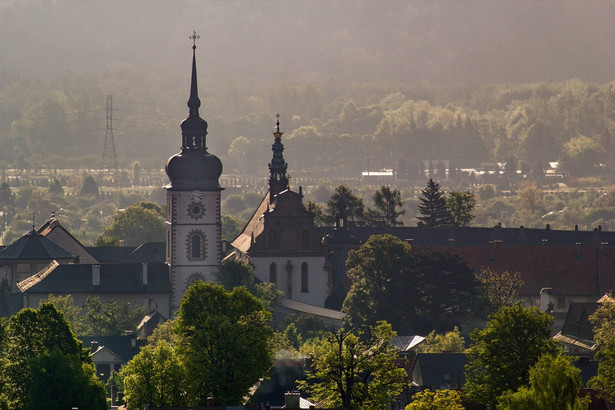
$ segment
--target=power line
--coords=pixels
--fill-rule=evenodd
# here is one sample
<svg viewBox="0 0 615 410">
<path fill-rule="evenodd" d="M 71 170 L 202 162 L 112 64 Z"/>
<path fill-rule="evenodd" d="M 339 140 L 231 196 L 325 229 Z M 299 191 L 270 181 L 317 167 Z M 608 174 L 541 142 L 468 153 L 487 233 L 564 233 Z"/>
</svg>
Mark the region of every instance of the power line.
<svg viewBox="0 0 615 410">
<path fill-rule="evenodd" d="M 104 145 L 101 161 L 98 184 L 101 189 L 105 173 L 112 167 L 113 170 L 114 184 L 119 187 L 119 173 L 113 133 L 113 120 L 112 95 L 108 95 L 106 103 L 106 129 Z"/>
</svg>

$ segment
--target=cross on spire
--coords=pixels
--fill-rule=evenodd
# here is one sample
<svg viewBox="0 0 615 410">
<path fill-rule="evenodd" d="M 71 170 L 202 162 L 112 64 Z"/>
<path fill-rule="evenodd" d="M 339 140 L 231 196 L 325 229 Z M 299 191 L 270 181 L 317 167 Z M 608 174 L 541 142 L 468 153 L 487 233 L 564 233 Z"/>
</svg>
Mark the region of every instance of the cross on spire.
<svg viewBox="0 0 615 410">
<path fill-rule="evenodd" d="M 192 35 L 189 36 L 189 40 L 190 38 L 193 42 L 193 49 L 196 49 L 196 40 L 200 38 L 200 35 L 197 34 L 196 31 L 193 31 Z"/>
</svg>

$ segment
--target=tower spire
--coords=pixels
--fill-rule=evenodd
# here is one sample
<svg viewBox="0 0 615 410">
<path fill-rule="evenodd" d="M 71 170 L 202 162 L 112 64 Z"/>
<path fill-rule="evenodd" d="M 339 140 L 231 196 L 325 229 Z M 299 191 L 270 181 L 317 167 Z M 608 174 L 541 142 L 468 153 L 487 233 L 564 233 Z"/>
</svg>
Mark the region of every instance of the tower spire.
<svg viewBox="0 0 615 410">
<path fill-rule="evenodd" d="M 192 45 L 193 53 L 192 66 L 191 85 L 190 96 L 188 102 L 189 111 L 189 115 L 192 116 L 199 117 L 199 109 L 201 102 L 198 96 L 197 76 L 196 67 L 196 59 L 195 55 L 196 47 L 196 40 L 201 37 L 195 33 L 197 32 L 193 30 L 193 34 L 188 37 L 193 41 L 193 47 Z"/>
<path fill-rule="evenodd" d="M 199 109 L 201 102 L 198 96 L 197 74 L 196 65 L 196 40 L 201 37 L 194 31 L 189 37 L 193 43 L 192 47 L 193 51 L 192 68 L 190 94 L 189 99 L 187 103 L 189 110 L 188 118 L 182 122 L 181 126 L 182 132 L 182 150 L 201 149 L 206 150 L 207 122 L 200 117 L 199 113 Z"/>
<path fill-rule="evenodd" d="M 273 131 L 274 138 L 274 142 L 272 146 L 273 156 L 271 163 L 269 164 L 270 176 L 269 181 L 270 203 L 276 195 L 289 188 L 289 180 L 286 171 L 288 166 L 283 157 L 283 153 L 284 147 L 281 141 L 281 138 L 283 134 L 280 130 L 279 114 L 276 114 L 276 124 Z"/>
</svg>

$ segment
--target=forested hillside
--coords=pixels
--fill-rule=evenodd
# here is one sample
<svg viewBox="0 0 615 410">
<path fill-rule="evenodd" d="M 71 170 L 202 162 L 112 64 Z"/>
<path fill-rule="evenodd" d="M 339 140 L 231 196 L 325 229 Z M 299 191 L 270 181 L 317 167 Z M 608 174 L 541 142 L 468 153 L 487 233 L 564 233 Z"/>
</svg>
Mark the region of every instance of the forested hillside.
<svg viewBox="0 0 615 410">
<path fill-rule="evenodd" d="M 106 95 L 113 95 L 113 125 L 120 166 L 130 167 L 136 159 L 146 168 L 161 168 L 167 157 L 177 151 L 180 120 L 186 116 L 191 33 L 194 28 L 200 35 L 197 52 L 202 115 L 209 123 L 208 148 L 223 160 L 226 173 L 261 175 L 270 156 L 271 130 L 275 113 L 279 112 L 287 146 L 286 154 L 293 174 L 356 176 L 363 169 L 395 168 L 412 174 L 431 160 L 447 160 L 452 167 L 474 167 L 483 162 L 516 160 L 532 169 L 541 162 L 563 160 L 575 172 L 593 173 L 597 164 L 608 162 L 615 96 L 609 81 L 615 78 L 615 59 L 608 40 L 615 35 L 615 3 L 544 2 L 422 1 L 244 2 L 140 1 L 81 2 L 69 0 L 14 0 L 0 5 L 0 144 L 0 168 L 37 168 L 98 167 L 104 142 Z M 580 167 L 578 158 L 591 166 Z"/>
<path fill-rule="evenodd" d="M 271 153 L 273 113 L 280 110 L 287 159 L 292 173 L 320 177 L 331 175 L 357 177 L 365 169 L 395 168 L 400 172 L 414 174 L 427 167 L 427 161 L 449 160 L 451 168 L 478 167 L 481 163 L 493 161 L 514 163 L 529 169 L 544 169 L 545 162 L 562 160 L 565 170 L 577 175 L 601 174 L 610 163 L 614 148 L 611 134 L 615 127 L 615 87 L 611 85 L 598 86 L 574 79 L 564 82 L 439 87 L 424 85 L 396 88 L 363 84 L 348 87 L 307 84 L 283 84 L 255 89 L 235 84 L 202 88 L 204 104 L 203 115 L 209 122 L 208 144 L 211 151 L 222 158 L 227 174 L 264 175 Z M 179 121 L 186 116 L 183 107 L 184 93 L 150 95 L 144 99 L 133 82 L 100 76 L 83 77 L 62 76 L 53 80 L 13 77 L 0 90 L 0 138 L 3 148 L 0 152 L 0 165 L 4 168 L 36 169 L 45 168 L 98 167 L 105 135 L 105 84 L 112 80 L 122 84 L 114 98 L 114 132 L 120 164 L 128 168 L 136 159 L 147 168 L 161 169 L 166 158 L 178 150 Z"/>
</svg>

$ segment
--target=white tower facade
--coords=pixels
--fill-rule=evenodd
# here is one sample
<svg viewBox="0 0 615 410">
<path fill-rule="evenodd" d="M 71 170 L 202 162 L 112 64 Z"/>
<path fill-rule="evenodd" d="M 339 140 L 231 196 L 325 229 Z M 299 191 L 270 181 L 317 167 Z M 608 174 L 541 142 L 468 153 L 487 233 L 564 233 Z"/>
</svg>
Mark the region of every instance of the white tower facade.
<svg viewBox="0 0 615 410">
<path fill-rule="evenodd" d="M 172 288 L 171 303 L 171 311 L 176 312 L 186 289 L 195 279 L 214 281 L 221 259 L 221 231 L 220 200 L 222 188 L 219 184 L 219 178 L 222 172 L 222 162 L 215 156 L 206 151 L 207 122 L 199 116 L 200 101 L 198 95 L 195 50 L 197 46 L 193 45 L 192 75 L 190 97 L 188 101 L 189 115 L 181 124 L 182 136 L 181 152 L 169 158 L 165 168 L 170 182 L 165 188 L 167 192 L 167 253 L 166 257 L 169 268 Z"/>
</svg>

